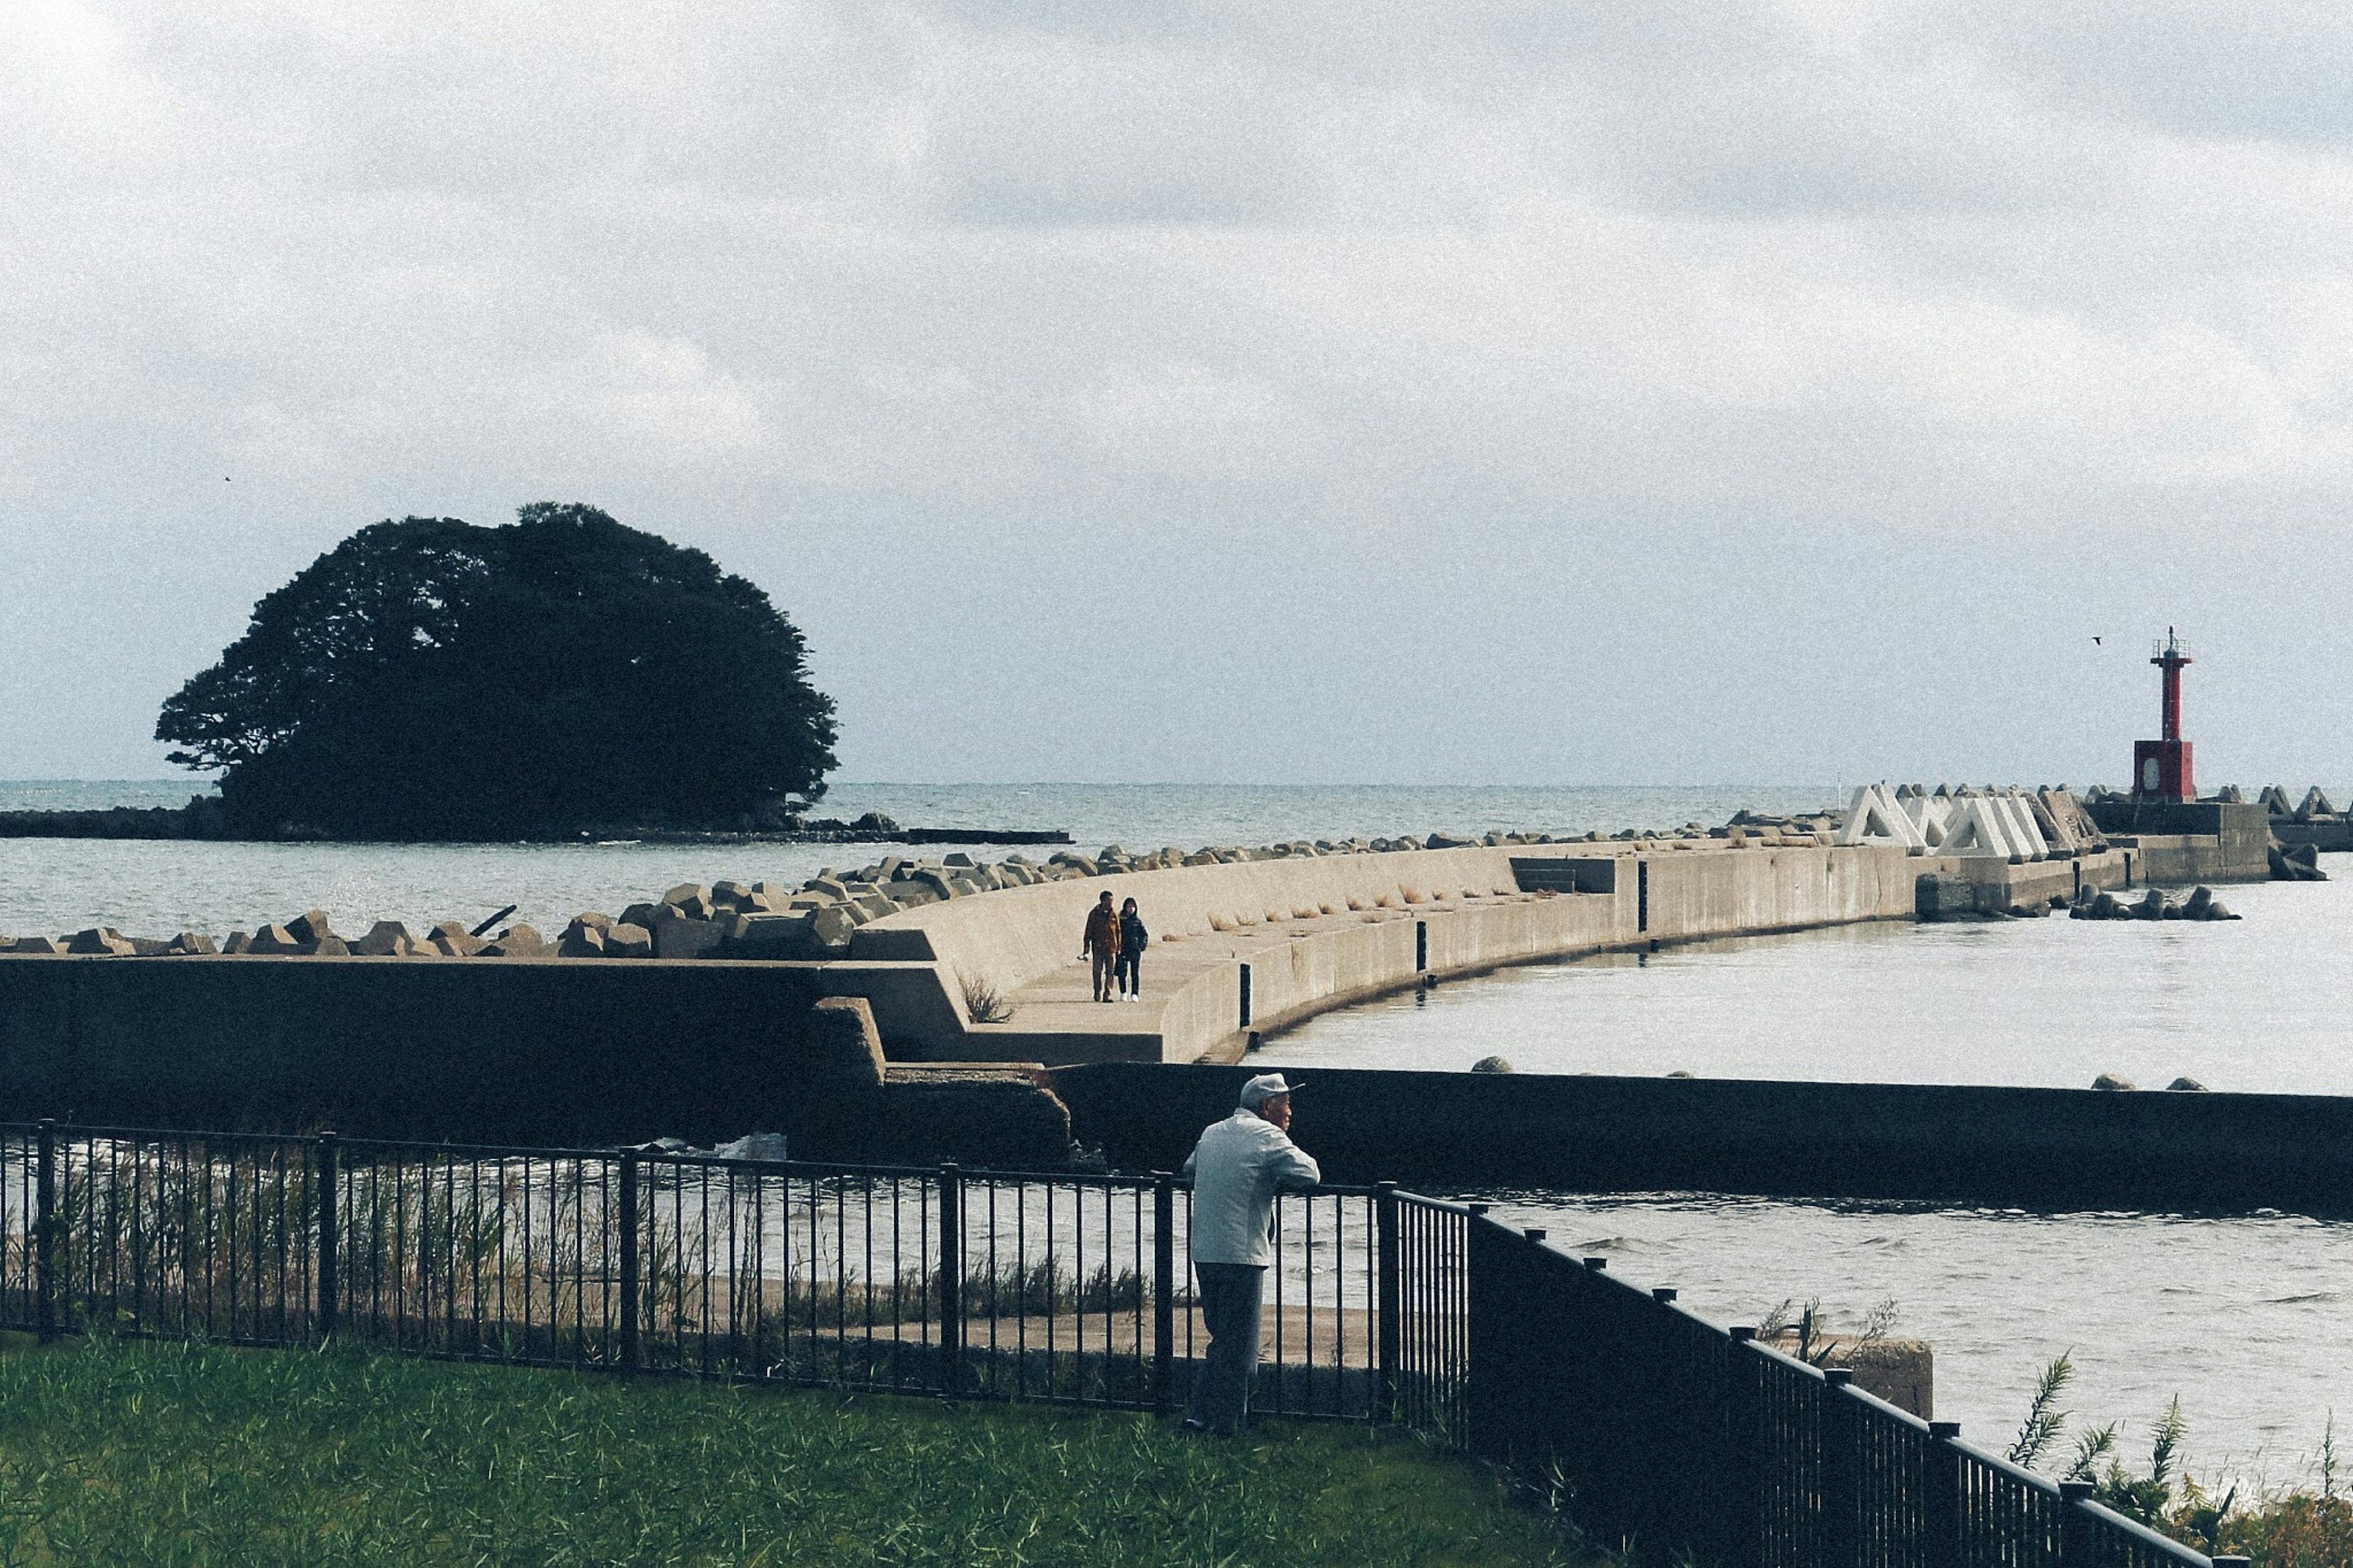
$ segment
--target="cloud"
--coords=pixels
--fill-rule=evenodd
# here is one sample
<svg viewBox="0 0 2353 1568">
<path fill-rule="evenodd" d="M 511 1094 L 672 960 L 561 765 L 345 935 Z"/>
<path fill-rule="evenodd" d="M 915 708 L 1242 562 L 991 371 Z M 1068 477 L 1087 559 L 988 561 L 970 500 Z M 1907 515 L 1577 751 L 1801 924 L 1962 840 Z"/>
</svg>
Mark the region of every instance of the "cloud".
<svg viewBox="0 0 2353 1568">
<path fill-rule="evenodd" d="M 1882 541 L 1894 560 L 1936 561 L 1963 529 L 2021 561 L 2063 562 L 2075 601 L 2109 589 L 2098 552 L 2204 551 L 2216 517 L 2243 517 L 2333 563 L 2353 456 L 2353 224 L 2342 25 L 2299 8 L 2019 6 L 1704 0 L 1656 6 L 828 4 L 374 5 L 236 0 L 194 12 L 136 0 L 28 0 L 0 14 L 0 531 L 102 533 L 135 562 L 206 529 L 235 543 L 195 595 L 169 591 L 160 564 L 119 591 L 172 661 L 217 647 L 252 597 L 353 525 L 406 510 L 493 519 L 523 500 L 581 497 L 800 585 L 820 658 L 893 736 L 958 732 L 951 701 L 922 699 L 931 642 L 826 606 L 834 578 L 869 606 L 952 588 L 1015 604 L 1067 577 L 1100 578 L 1111 539 L 1162 574 L 1239 585 L 1262 561 L 1293 591 L 1426 628 L 1476 605 L 1489 643 L 1424 654 L 1439 689 L 1543 664 L 1543 605 L 1503 576 L 1586 582 L 1600 605 L 1640 592 L 1662 552 L 1787 572 Z M 1208 693 L 1150 743 L 1090 740 L 1090 764 L 1115 773 L 1219 733 L 1218 702 L 1294 679 L 1334 720 L 1266 741 L 1296 766 L 1371 731 L 1328 693 L 1410 689 L 1322 640 L 1232 667 L 1244 624 L 1193 597 L 1116 616 L 1116 633 Z M 1682 600 L 1652 636 L 1705 636 L 1728 616 L 1795 681 L 1837 658 L 1734 591 L 1716 612 Z M 1026 610 L 977 617 L 990 700 L 1053 686 Z M 1796 768 L 1790 742 L 1736 713 L 1676 766 Z M 69 701 L 27 687 L 21 710 L 44 757 L 81 745 Z M 64 605 L 99 591 L 70 550 L 44 549 L 38 598 Z M 992 767 L 1055 771 L 1051 720 L 1033 713 Z M 0 633 L 0 656 L 21 664 L 79 657 L 37 618 Z M 162 693 L 90 668 L 116 733 Z M 914 768 L 920 742 L 866 743 L 849 707 L 853 765 Z M 1416 721 L 1451 734 L 1473 707 L 1433 699 Z M 1873 618 L 1916 661 L 1936 657 L 1926 631 Z M 2207 580 L 2159 566 L 2147 592 L 2195 596 Z M 1581 754 L 1510 739 L 1525 767 Z M 2000 611 L 1976 608 L 1974 636 L 2008 637 Z M 1648 678 L 1632 656 L 1609 678 L 1639 693 Z"/>
</svg>

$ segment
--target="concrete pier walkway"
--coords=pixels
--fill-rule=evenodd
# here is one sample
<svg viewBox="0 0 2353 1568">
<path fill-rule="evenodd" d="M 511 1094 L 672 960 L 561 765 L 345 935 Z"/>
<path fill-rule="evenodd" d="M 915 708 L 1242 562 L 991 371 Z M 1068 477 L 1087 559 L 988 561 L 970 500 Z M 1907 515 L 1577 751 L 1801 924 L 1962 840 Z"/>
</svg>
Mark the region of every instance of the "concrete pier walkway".
<svg viewBox="0 0 2353 1568">
<path fill-rule="evenodd" d="M 2027 862 L 1872 845 L 1832 846 L 1811 835 L 1740 834 L 1289 857 L 1066 879 L 970 896 L 891 913 L 854 931 L 848 958 L 823 965 L 828 994 L 866 998 L 892 1060 L 1019 1061 L 1054 1066 L 1103 1061 L 1235 1061 L 1251 1040 L 1325 1011 L 1422 982 L 1586 953 L 1876 921 L 1987 913 L 2155 880 L 2240 880 L 2266 875 L 2262 858 L 2215 835 L 2148 836 Z M 1116 903 L 1133 896 L 1154 938 L 1144 963 L 1145 1004 L 1093 1002 L 1089 965 L 1077 956 L 1087 913 L 1106 890 Z M 985 987 L 1010 1007 L 1004 1022 L 976 1022 L 965 996 Z"/>
</svg>

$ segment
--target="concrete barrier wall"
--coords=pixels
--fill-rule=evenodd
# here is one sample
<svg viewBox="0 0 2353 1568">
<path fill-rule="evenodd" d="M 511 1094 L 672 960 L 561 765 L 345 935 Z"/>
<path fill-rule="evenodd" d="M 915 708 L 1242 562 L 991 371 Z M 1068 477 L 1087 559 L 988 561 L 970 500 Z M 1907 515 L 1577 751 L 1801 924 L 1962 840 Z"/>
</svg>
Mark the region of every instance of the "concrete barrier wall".
<svg viewBox="0 0 2353 1568">
<path fill-rule="evenodd" d="M 1892 850 L 1851 848 L 1764 848 L 1742 851 L 1682 851 L 1646 856 L 1648 923 L 1642 934 L 1664 942 L 1914 916 L 1920 858 Z"/>
<path fill-rule="evenodd" d="M 1871 1197 L 2038 1207 L 2273 1208 L 2331 1215 L 2353 1213 L 2353 1098 L 1440 1072 L 1303 1069 L 1293 1132 L 1334 1182 L 1392 1180 L 1450 1191 L 1515 1184 L 1573 1191 L 1704 1191 L 1818 1197 Z M 1101 1145 L 1116 1169 L 1175 1170 L 1203 1127 L 1230 1112 L 1240 1083 L 1255 1068 L 1107 1064 L 1058 1069 L 1051 1075 L 1081 1142 Z"/>
<path fill-rule="evenodd" d="M 1483 896 L 1517 891 L 1510 863 L 1514 855 L 1590 853 L 1592 847 L 1560 845 L 1293 858 L 1073 879 L 934 903 L 884 917 L 852 934 L 851 958 L 932 958 L 1009 988 L 1068 965 L 1078 951 L 1087 914 L 1105 890 L 1118 902 L 1131 896 L 1151 905 L 1155 933 L 1203 935 L 1224 931 L 1248 931 L 1310 912 L 1441 906 L 1472 890 Z"/>
<path fill-rule="evenodd" d="M 844 1096 L 880 1084 L 879 1064 L 856 1060 L 862 1048 L 815 1016 L 822 992 L 816 965 L 503 959 L 451 961 L 250 957 L 142 959 L 13 956 L 0 961 L 0 1117 L 221 1129 L 305 1131 L 326 1125 L 358 1135 L 547 1143 L 609 1143 L 671 1134 L 702 1142 L 764 1129 L 816 1137 L 845 1116 Z"/>
<path fill-rule="evenodd" d="M 1019 1027 L 971 1026 L 961 1005 L 961 984 L 972 978 L 1007 992 L 1073 963 L 1088 914 L 1102 893 L 1137 900 L 1156 936 L 1207 937 L 1227 931 L 1253 934 L 1295 918 L 1351 911 L 1440 912 L 1518 889 L 1510 868 L 1513 856 L 1590 854 L 1593 847 L 1559 845 L 1285 858 L 1078 879 L 967 897 L 889 915 L 854 932 L 849 963 L 832 966 L 835 993 L 868 996 L 892 1055 L 945 1059 L 1098 1059 L 1138 1055 L 1142 1033 L 1158 1033 L 1173 1043 L 1149 1052 L 1186 1059 L 1236 1037 L 1239 965 L 1196 977 L 1159 1005 L 1160 1030 L 1143 1031 L 1140 1019 L 1096 1040 L 1074 1037 L 1092 1031 L 1058 1031 L 1048 1037 Z M 1303 959 L 1312 972 L 1318 962 L 1351 996 L 1413 980 L 1411 959 L 1372 978 L 1363 956 L 1384 943 L 1351 934 L 1331 943 L 1331 959 Z M 1296 1014 L 1308 984 L 1271 970 L 1254 974 L 1253 1020 Z M 895 966 L 911 962 L 936 966 L 930 980 Z M 888 961 L 891 973 L 865 968 Z"/>
<path fill-rule="evenodd" d="M 1416 984 L 1422 969 L 1441 977 L 1629 945 L 1914 916 L 1921 858 L 1878 847 L 1707 847 L 1635 854 L 1586 843 L 1293 858 L 1124 874 L 981 894 L 887 916 L 854 934 L 849 963 L 832 966 L 827 984 L 838 994 L 868 996 L 893 1057 L 1060 1062 L 1135 1059 L 1189 1061 L 1236 1055 L 1250 1031 L 1274 1032 L 1329 1009 Z M 969 1025 L 958 999 L 963 978 L 982 978 L 1005 992 L 1072 964 L 1088 910 L 1105 889 L 1117 900 L 1134 896 L 1156 934 L 1196 939 L 1229 933 L 1260 939 L 1289 921 L 1359 910 L 1366 923 L 1309 931 L 1273 948 L 1256 939 L 1230 962 L 1201 967 L 1161 997 L 1149 1018 L 1087 1018 L 1056 1029 Z M 1609 890 L 1520 897 L 1514 859 L 1607 862 Z M 1239 1011 L 1242 966 L 1250 968 L 1251 1005 L 1247 1024 Z"/>
</svg>

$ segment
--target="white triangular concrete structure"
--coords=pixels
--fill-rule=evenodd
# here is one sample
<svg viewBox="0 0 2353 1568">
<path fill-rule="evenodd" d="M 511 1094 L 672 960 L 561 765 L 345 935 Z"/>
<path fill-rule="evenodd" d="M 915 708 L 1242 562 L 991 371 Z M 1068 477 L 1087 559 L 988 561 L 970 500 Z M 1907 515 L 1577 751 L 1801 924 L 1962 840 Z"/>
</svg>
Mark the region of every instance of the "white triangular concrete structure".
<svg viewBox="0 0 2353 1568">
<path fill-rule="evenodd" d="M 2063 788 L 2054 790 L 2047 787 L 2037 791 L 2031 804 L 2037 826 L 2054 852 L 2080 850 L 2084 845 L 2075 831 Z"/>
<path fill-rule="evenodd" d="M 1841 845 L 1904 848 L 1908 850 L 1926 847 L 1925 839 L 1884 784 L 1869 784 L 1858 787 L 1848 810 L 1847 818 L 1836 841 Z"/>
<path fill-rule="evenodd" d="M 2051 847 L 2022 794 L 2015 789 L 1997 798 L 1997 803 L 2003 810 L 2012 828 L 2013 846 L 2030 860 L 2039 860 L 2049 858 Z"/>
<path fill-rule="evenodd" d="M 1939 854 L 1957 857 L 1997 857 L 2006 859 L 2025 858 L 2025 851 L 2012 842 L 2012 833 L 1994 801 L 1978 795 L 1957 803 L 1959 806 L 1939 848 Z"/>
<path fill-rule="evenodd" d="M 1917 794 L 1905 803 L 1907 813 L 1925 844 L 1932 848 L 1941 846 L 1946 838 L 1954 813 L 1954 804 L 1947 798 L 1924 794 Z"/>
</svg>

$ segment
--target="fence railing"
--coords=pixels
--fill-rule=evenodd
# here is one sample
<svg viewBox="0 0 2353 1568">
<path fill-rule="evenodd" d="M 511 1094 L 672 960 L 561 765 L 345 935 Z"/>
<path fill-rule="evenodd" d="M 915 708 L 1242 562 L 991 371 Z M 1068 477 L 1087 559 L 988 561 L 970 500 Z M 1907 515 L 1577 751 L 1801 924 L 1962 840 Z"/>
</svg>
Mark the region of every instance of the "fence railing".
<svg viewBox="0 0 2353 1568">
<path fill-rule="evenodd" d="M 1554 1489 L 1593 1537 L 1643 1562 L 1692 1562 L 1734 1568 L 2201 1568 L 2246 1562 L 2202 1555 L 2096 1503 L 2087 1483 L 2056 1483 L 1960 1442 L 1957 1424 L 1925 1422 L 1857 1388 L 1847 1370 L 1818 1368 L 1764 1346 L 1748 1329 L 1716 1329 L 1677 1304 L 1672 1289 L 1643 1290 L 1609 1274 L 1602 1258 L 1577 1258 L 1547 1243 L 1544 1230 L 1516 1231 L 1480 1215 L 1469 1226 L 1468 1447 Z"/>
<path fill-rule="evenodd" d="M 77 1328 L 274 1346 L 336 1337 L 413 1352 L 470 1359 L 1157 1409 L 1182 1405 L 1205 1340 L 1187 1262 L 1191 1194 L 1173 1178 L 758 1163 L 652 1151 L 524 1150 L 43 1125 L 0 1128 L 0 1323 L 48 1337 Z M 1381 1272 L 1401 1256 L 1379 1240 L 1423 1205 L 1389 1189 L 1325 1187 L 1280 1199 L 1257 1407 L 1276 1414 L 1368 1421 L 1402 1392 L 1426 1404 L 1461 1380 L 1436 1361 L 1451 1341 Z"/>
<path fill-rule="evenodd" d="M 1171 1177 L 754 1162 L 643 1150 L 519 1150 L 62 1126 L 0 1126 L 0 1325 L 48 1337 L 82 1329 L 272 1346 L 342 1340 L 459 1359 L 1160 1410 L 1180 1406 L 1205 1340 L 1187 1261 L 1190 1193 Z M 1646 1291 L 1468 1206 L 1383 1185 L 1284 1194 L 1278 1202 L 1256 1408 L 1268 1414 L 1400 1423 L 1550 1489 L 1591 1534 L 1641 1560 L 1753 1568 L 2204 1568 L 2209 1559 L 2004 1460 L 1858 1390 L 1846 1372 L 1819 1369 L 1695 1317 L 1667 1290 Z"/>
</svg>

